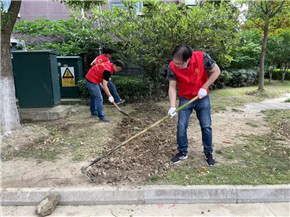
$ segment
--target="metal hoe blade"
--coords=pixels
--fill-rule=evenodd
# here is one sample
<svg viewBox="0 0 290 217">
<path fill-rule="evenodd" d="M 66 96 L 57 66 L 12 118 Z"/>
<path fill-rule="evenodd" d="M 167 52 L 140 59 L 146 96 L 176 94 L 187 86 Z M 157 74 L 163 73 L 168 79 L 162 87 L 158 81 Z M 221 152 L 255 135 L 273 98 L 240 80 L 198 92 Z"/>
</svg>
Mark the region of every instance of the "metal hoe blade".
<svg viewBox="0 0 290 217">
<path fill-rule="evenodd" d="M 121 110 L 115 102 L 113 102 L 113 104 L 117 109 L 120 113 L 126 116 L 130 116 L 129 115 Z"/>
</svg>

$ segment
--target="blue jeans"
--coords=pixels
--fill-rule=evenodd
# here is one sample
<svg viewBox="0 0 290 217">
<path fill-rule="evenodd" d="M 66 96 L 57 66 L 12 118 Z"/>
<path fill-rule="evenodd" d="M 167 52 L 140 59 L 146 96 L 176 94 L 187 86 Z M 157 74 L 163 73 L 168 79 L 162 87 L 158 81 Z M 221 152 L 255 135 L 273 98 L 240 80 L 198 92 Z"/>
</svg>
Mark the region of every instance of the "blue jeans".
<svg viewBox="0 0 290 217">
<path fill-rule="evenodd" d="M 213 149 L 212 148 L 212 139 L 211 116 L 211 108 L 209 95 L 207 95 L 207 96 L 203 98 L 193 102 L 181 110 L 179 111 L 178 116 L 177 139 L 178 146 L 178 150 L 181 152 L 187 153 L 188 151 L 188 145 L 187 130 L 190 116 L 194 108 L 195 112 L 196 110 L 196 115 L 199 121 L 200 127 L 201 127 L 202 137 L 202 141 L 204 148 L 204 152 L 205 154 L 212 153 Z M 190 100 L 185 98 L 181 97 L 179 99 L 179 106 L 183 105 L 189 101 Z"/>
<path fill-rule="evenodd" d="M 121 100 L 118 94 L 117 90 L 115 86 L 111 80 L 111 78 L 108 82 L 108 85 L 107 85 L 109 89 L 109 90 L 113 97 L 115 102 L 117 103 L 121 101 Z"/>
<path fill-rule="evenodd" d="M 93 83 L 87 80 L 86 81 L 86 85 L 89 91 L 90 95 L 90 110 L 92 115 L 97 116 L 101 119 L 103 119 L 105 118 L 105 114 L 103 112 L 103 99 L 101 91 L 102 89 L 100 85 L 98 84 Z"/>
</svg>

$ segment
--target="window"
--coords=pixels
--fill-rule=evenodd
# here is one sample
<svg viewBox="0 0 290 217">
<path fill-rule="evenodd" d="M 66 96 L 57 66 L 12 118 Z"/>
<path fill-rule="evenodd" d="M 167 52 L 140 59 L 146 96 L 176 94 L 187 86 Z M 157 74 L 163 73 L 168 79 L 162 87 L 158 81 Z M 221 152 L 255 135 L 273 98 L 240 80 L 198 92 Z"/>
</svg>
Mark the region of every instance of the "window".
<svg viewBox="0 0 290 217">
<path fill-rule="evenodd" d="M 112 9 L 114 7 L 118 7 L 125 8 L 124 4 L 119 0 L 120 1 L 110 1 L 110 9 Z M 134 5 L 136 5 L 136 13 L 139 14 L 141 9 L 143 8 L 143 2 L 138 2 Z"/>
<path fill-rule="evenodd" d="M 187 5 L 192 6 L 196 6 L 198 4 L 198 0 L 186 0 L 185 3 Z"/>
</svg>

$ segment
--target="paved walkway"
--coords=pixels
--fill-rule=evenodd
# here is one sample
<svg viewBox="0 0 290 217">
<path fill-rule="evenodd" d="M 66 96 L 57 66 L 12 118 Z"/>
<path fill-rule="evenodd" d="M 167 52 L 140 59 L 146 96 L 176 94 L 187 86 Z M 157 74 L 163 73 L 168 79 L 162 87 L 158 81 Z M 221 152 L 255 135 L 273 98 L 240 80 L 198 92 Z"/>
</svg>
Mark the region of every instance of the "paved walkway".
<svg viewBox="0 0 290 217">
<path fill-rule="evenodd" d="M 261 203 L 259 204 L 164 204 L 142 205 L 110 205 L 88 206 L 58 206 L 50 216 L 76 216 L 80 217 L 97 216 L 119 217 L 124 216 L 130 217 L 143 216 L 159 216 L 157 217 L 166 216 L 211 216 L 234 217 L 234 216 L 241 217 L 245 216 L 276 217 L 289 216 L 289 203 Z M 35 214 L 35 206 L 10 206 L 8 207 L 3 207 L 3 212 L 1 216 L 39 216 Z"/>
<path fill-rule="evenodd" d="M 284 97 L 272 99 L 269 99 L 261 102 L 255 103 L 249 103 L 245 105 L 245 110 L 251 111 L 255 111 L 258 112 L 262 110 L 275 109 L 290 109 L 290 103 L 287 103 L 284 101 L 290 98 L 290 93 L 287 93 Z"/>
</svg>

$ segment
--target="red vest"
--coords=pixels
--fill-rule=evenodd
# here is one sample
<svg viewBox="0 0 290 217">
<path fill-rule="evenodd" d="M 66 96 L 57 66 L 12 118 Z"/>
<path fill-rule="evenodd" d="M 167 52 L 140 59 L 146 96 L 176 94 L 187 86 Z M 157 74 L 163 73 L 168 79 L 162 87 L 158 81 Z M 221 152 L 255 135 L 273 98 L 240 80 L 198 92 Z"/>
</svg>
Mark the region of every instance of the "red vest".
<svg viewBox="0 0 290 217">
<path fill-rule="evenodd" d="M 178 84 L 178 88 L 179 90 L 178 92 L 179 96 L 189 99 L 191 99 L 195 97 L 202 86 L 207 80 L 207 71 L 204 69 L 203 52 L 198 51 L 192 53 L 192 57 L 187 67 L 188 68 L 182 69 L 178 68 L 173 62 L 173 61 L 170 62 L 170 66 L 172 70 L 176 76 Z M 209 89 L 207 89 L 207 92 L 209 92 Z"/>
<path fill-rule="evenodd" d="M 96 64 L 104 62 L 110 62 L 110 59 L 104 54 L 102 55 L 97 57 L 96 60 Z"/>
<path fill-rule="evenodd" d="M 99 84 L 103 82 L 103 72 L 106 70 L 113 74 L 113 64 L 108 62 L 105 62 L 97 64 L 92 67 L 91 67 L 86 76 L 86 79 L 93 83 Z"/>
</svg>

